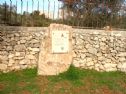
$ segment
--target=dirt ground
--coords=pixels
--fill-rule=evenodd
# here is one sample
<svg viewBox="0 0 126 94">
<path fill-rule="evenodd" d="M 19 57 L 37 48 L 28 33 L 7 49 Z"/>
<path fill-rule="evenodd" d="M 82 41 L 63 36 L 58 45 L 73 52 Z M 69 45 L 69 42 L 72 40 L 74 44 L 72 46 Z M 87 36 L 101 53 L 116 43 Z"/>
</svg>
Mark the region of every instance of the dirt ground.
<svg viewBox="0 0 126 94">
<path fill-rule="evenodd" d="M 45 78 L 47 77 L 39 77 L 37 80 L 39 86 L 41 91 L 41 94 L 125 94 L 119 91 L 115 91 L 110 89 L 109 88 L 108 86 L 104 86 L 98 87 L 94 89 L 93 88 L 94 85 L 90 82 L 90 79 L 87 79 L 85 84 L 83 85 L 74 87 L 69 81 L 64 81 L 58 82 L 54 84 L 55 83 L 51 83 Z M 125 84 L 122 84 L 122 88 L 124 85 Z M 126 88 L 125 86 L 124 88 Z M 85 83 L 85 80 L 84 81 Z"/>
<path fill-rule="evenodd" d="M 0 91 L 4 89 L 4 84 L 0 83 Z"/>
</svg>

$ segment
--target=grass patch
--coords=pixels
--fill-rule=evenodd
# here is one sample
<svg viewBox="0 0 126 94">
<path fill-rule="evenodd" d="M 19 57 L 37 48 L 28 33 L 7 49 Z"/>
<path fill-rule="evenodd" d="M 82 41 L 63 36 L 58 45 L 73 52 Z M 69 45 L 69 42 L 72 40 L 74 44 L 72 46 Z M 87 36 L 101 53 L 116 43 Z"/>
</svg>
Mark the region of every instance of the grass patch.
<svg viewBox="0 0 126 94">
<path fill-rule="evenodd" d="M 84 75 L 84 72 L 80 69 L 73 67 L 75 66 L 70 66 L 70 68 L 68 69 L 69 70 L 63 73 L 60 73 L 59 75 L 48 77 L 51 82 L 54 82 L 65 81 L 65 80 L 69 81 L 76 86 L 77 85 L 78 86 L 79 85 L 83 85 L 83 81 L 82 83 L 81 81 Z"/>
<path fill-rule="evenodd" d="M 89 70 L 79 69 L 72 66 L 71 66 L 68 71 L 65 72 L 55 76 L 49 76 L 45 77 L 41 76 L 37 76 L 37 69 L 28 69 L 20 71 L 15 72 L 11 72 L 4 74 L 5 73 L 0 73 L 0 94 L 20 94 L 20 92 L 28 92 L 31 94 L 71 94 L 85 94 L 86 91 L 86 94 L 99 94 L 105 90 L 110 94 L 120 94 L 121 91 L 121 94 L 126 94 L 126 74 L 121 72 L 98 72 L 94 70 Z M 103 94 L 105 94 L 104 92 Z"/>
<path fill-rule="evenodd" d="M 2 82 L 5 86 L 5 88 L 4 89 L 0 91 L 0 94 L 10 94 L 10 93 L 14 94 L 18 94 L 20 90 L 21 91 L 25 90 L 25 89 L 29 91 L 34 92 L 33 94 L 40 94 L 38 89 L 39 89 L 37 83 L 36 85 L 37 70 L 38 69 L 27 69 L 25 70 L 15 72 L 11 72 L 4 74 L 6 73 L 0 73 L 0 82 Z M 24 82 L 25 85 L 24 86 L 19 84 L 21 83 L 19 82 Z M 36 92 L 38 93 L 35 93 Z"/>
</svg>

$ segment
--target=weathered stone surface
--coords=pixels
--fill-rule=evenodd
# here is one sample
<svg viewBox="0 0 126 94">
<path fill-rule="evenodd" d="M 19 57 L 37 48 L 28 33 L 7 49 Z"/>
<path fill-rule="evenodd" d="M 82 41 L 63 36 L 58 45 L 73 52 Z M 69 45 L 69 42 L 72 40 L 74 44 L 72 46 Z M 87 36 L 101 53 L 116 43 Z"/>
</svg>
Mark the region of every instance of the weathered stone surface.
<svg viewBox="0 0 126 94">
<path fill-rule="evenodd" d="M 13 59 L 9 59 L 9 65 L 8 63 L 9 66 L 15 63 L 15 60 Z"/>
<path fill-rule="evenodd" d="M 14 44 L 15 46 L 17 42 L 14 40 L 12 41 L 10 41 L 10 45 L 14 46 Z"/>
<path fill-rule="evenodd" d="M 126 63 L 126 56 L 125 49 L 126 47 L 123 45 L 126 45 L 126 43 L 123 41 L 126 39 L 123 35 L 123 33 L 120 34 L 119 32 L 112 32 L 113 34 L 107 32 L 107 33 L 103 31 L 92 30 L 92 32 L 88 30 L 85 30 L 85 33 L 83 30 L 77 29 L 76 29 L 73 35 L 74 35 L 74 43 L 73 41 L 74 45 L 73 47 L 76 52 L 76 56 L 74 58 L 78 59 L 74 65 L 74 66 L 81 67 L 82 67 L 82 65 L 79 63 L 77 63 L 83 61 L 84 58 L 89 58 L 86 60 L 86 64 L 84 65 L 83 66 L 83 68 L 90 69 L 92 68 L 98 71 L 115 71 L 117 70 L 117 66 L 120 62 L 122 65 L 125 61 Z M 79 40 L 77 41 L 75 41 L 75 40 Z M 114 37 L 117 36 L 119 37 Z M 78 48 L 79 46 L 79 50 Z M 91 59 L 92 57 L 92 61 Z M 86 65 L 88 66 L 85 66 Z"/>
<path fill-rule="evenodd" d="M 36 65 L 37 64 L 37 60 L 30 60 L 30 61 L 32 65 Z"/>
<path fill-rule="evenodd" d="M 16 56 L 20 56 L 20 52 L 16 52 L 15 55 Z"/>
<path fill-rule="evenodd" d="M 18 66 L 14 66 L 15 71 L 16 70 L 20 70 L 20 66 L 16 65 Z"/>
<path fill-rule="evenodd" d="M 106 41 L 106 38 L 104 37 L 103 36 L 101 40 L 103 41 Z"/>
<path fill-rule="evenodd" d="M 106 59 L 106 63 L 112 63 L 112 60 L 110 59 Z"/>
<path fill-rule="evenodd" d="M 126 58 L 124 57 L 120 57 L 119 60 L 120 61 L 122 62 L 126 60 Z"/>
<path fill-rule="evenodd" d="M 126 56 L 126 52 L 121 52 L 116 55 L 121 57 L 124 56 L 122 57 Z"/>
<path fill-rule="evenodd" d="M 80 67 L 79 61 L 75 60 L 74 59 L 73 64 L 74 66 L 79 67 Z"/>
<path fill-rule="evenodd" d="M 98 57 L 99 62 L 100 61 L 104 61 L 106 58 L 103 56 L 99 56 L 101 57 Z"/>
<path fill-rule="evenodd" d="M 121 63 L 117 65 L 118 70 L 124 72 L 126 72 L 126 63 L 121 64 L 123 63 Z"/>
<path fill-rule="evenodd" d="M 19 63 L 19 64 L 24 65 L 26 65 L 28 63 L 27 60 L 21 60 Z"/>
<path fill-rule="evenodd" d="M 14 54 L 10 53 L 8 57 L 9 58 L 13 58 L 14 56 Z"/>
<path fill-rule="evenodd" d="M 107 63 L 103 66 L 105 67 L 105 71 L 116 71 L 117 70 L 116 66 L 118 65 L 116 64 Z"/>
<path fill-rule="evenodd" d="M 81 54 L 81 58 L 84 59 L 86 58 L 86 55 L 85 54 Z"/>
<path fill-rule="evenodd" d="M 2 60 L 7 61 L 8 59 L 8 57 L 4 55 L 5 56 L 0 55 L 1 62 Z"/>
<path fill-rule="evenodd" d="M 93 66 L 94 65 L 93 61 L 89 61 L 91 62 L 87 62 L 86 65 L 89 66 Z"/>
<path fill-rule="evenodd" d="M 105 70 L 104 66 L 100 64 L 99 69 L 99 71 L 105 71 Z"/>
<path fill-rule="evenodd" d="M 65 56 L 60 54 L 62 56 L 58 57 L 57 57 L 56 53 L 55 56 L 51 56 L 53 58 L 47 58 L 48 56 L 50 57 L 50 54 L 45 53 L 51 51 L 51 47 L 49 48 L 50 43 L 51 41 L 49 37 L 48 39 L 49 33 L 49 29 L 45 28 L 41 28 L 33 27 L 35 28 L 30 28 L 12 27 L 7 27 L 3 29 L 2 30 L 2 39 L 0 42 L 0 64 L 3 64 L 3 72 L 10 72 L 8 71 L 23 69 L 28 68 L 32 68 L 36 67 L 39 60 L 42 61 L 46 59 L 47 63 L 43 66 L 41 67 L 50 70 L 52 68 L 53 72 L 57 72 L 57 74 L 65 69 L 68 64 L 68 63 L 61 62 L 57 61 L 61 58 L 65 59 L 67 62 L 67 59 L 72 58 L 70 57 L 68 55 L 66 59 Z M 126 32 L 121 31 L 117 31 L 107 32 L 103 30 L 77 29 L 73 28 L 75 29 L 72 29 L 73 33 L 71 36 L 73 36 L 70 41 L 71 41 L 72 45 L 71 50 L 75 52 L 73 57 L 72 60 L 74 62 L 72 62 L 74 66 L 83 68 L 88 69 L 94 69 L 98 71 L 112 71 L 121 70 L 125 72 L 126 52 Z M 43 51 L 44 49 L 43 50 L 44 47 L 49 49 L 49 51 Z M 46 42 L 50 42 L 47 45 L 43 44 L 47 41 L 44 40 L 49 40 Z M 43 53 L 39 59 L 39 52 Z M 62 30 L 66 30 L 65 26 L 64 25 Z M 59 27 L 56 31 L 61 30 Z M 55 63 L 50 61 L 55 60 Z M 1 68 L 0 71 L 2 71 Z M 46 62 L 41 62 L 44 63 Z"/>
<path fill-rule="evenodd" d="M 26 55 L 26 57 L 25 58 L 33 60 L 34 59 L 35 61 L 36 57 L 33 55 Z"/>
<path fill-rule="evenodd" d="M 40 50 L 40 44 L 43 39 L 45 35 L 45 33 L 44 32 L 48 29 L 39 28 L 41 29 L 35 28 L 37 29 L 33 28 L 30 31 L 29 28 L 23 28 L 17 27 L 14 28 L 12 29 L 8 29 L 11 28 L 13 27 L 6 27 L 4 31 L 1 31 L 6 35 L 2 35 L 5 37 L 3 37 L 4 41 L 2 42 L 0 42 L 0 45 L 3 45 L 1 46 L 0 47 L 0 64 L 4 64 L 0 66 L 7 66 L 7 68 L 4 68 L 3 72 L 8 72 L 14 70 L 18 70 L 32 67 L 32 68 L 37 66 L 39 53 L 40 52 L 39 48 Z M 34 48 L 30 50 L 28 49 L 29 47 Z M 0 72 L 2 71 L 0 68 Z M 15 29 L 15 28 L 17 28 L 16 31 Z M 14 32 L 13 30 L 13 29 L 14 29 Z"/>
<path fill-rule="evenodd" d="M 27 65 L 21 65 L 20 67 L 21 69 L 25 69 L 29 66 Z"/>
<path fill-rule="evenodd" d="M 14 57 L 15 60 L 20 60 L 24 59 L 24 57 Z"/>
<path fill-rule="evenodd" d="M 29 42 L 31 43 L 35 43 L 40 42 L 38 40 L 34 39 L 33 39 Z"/>
<path fill-rule="evenodd" d="M 26 40 L 20 40 L 20 43 L 26 43 Z"/>
<path fill-rule="evenodd" d="M 69 49 L 68 52 L 62 53 L 52 53 L 52 44 L 51 46 L 52 42 L 51 44 L 52 38 L 52 34 L 51 36 L 53 29 L 57 34 L 59 30 L 62 31 L 62 29 L 64 33 L 65 29 L 67 31 L 72 31 L 72 28 L 64 25 L 60 25 L 54 24 L 55 25 L 50 25 L 50 28 L 48 34 L 45 38 L 43 44 L 41 44 L 41 51 L 39 57 L 38 70 L 38 74 L 41 75 L 56 75 L 62 72 L 67 71 L 67 69 L 68 69 L 72 62 L 73 53 L 72 50 L 72 32 L 69 32 L 69 39 L 68 37 L 69 45 L 68 44 Z"/>
<path fill-rule="evenodd" d="M 26 46 L 22 44 L 23 45 L 16 45 L 14 48 L 15 50 L 20 52 L 21 51 L 25 51 L 26 50 Z"/>
<path fill-rule="evenodd" d="M 7 46 L 6 50 L 9 51 L 13 50 L 12 46 Z"/>
<path fill-rule="evenodd" d="M 0 70 L 6 70 L 7 69 L 7 65 L 5 64 L 0 64 Z"/>
<path fill-rule="evenodd" d="M 26 53 L 25 55 L 25 52 L 15 52 L 14 56 L 17 57 L 25 57 Z"/>
<path fill-rule="evenodd" d="M 28 49 L 31 51 L 38 52 L 41 50 L 38 48 L 33 48 L 29 47 Z"/>
<path fill-rule="evenodd" d="M 88 50 L 89 53 L 93 54 L 97 54 L 97 49 L 93 48 L 94 47 L 89 47 Z"/>
</svg>

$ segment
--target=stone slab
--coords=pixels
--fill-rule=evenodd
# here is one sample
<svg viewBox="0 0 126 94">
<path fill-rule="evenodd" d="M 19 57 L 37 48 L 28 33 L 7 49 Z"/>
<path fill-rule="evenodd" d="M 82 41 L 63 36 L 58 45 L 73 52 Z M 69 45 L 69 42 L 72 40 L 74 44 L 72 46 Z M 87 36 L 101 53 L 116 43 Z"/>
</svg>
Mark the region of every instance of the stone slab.
<svg viewBox="0 0 126 94">
<path fill-rule="evenodd" d="M 38 75 L 58 75 L 58 74 L 63 72 L 67 70 L 71 64 L 72 62 L 73 53 L 72 50 L 72 28 L 69 26 L 58 24 L 51 24 L 47 32 L 48 32 L 48 33 L 44 39 L 41 45 L 39 57 L 38 68 Z M 68 40 L 69 43 L 66 43 L 65 45 L 64 41 L 65 40 L 66 41 L 65 39 L 63 40 L 58 40 L 60 44 L 54 44 L 52 45 L 52 33 L 54 33 L 54 32 L 58 34 L 65 34 L 63 35 L 67 36 Z M 68 48 L 64 48 L 63 52 L 61 49 L 58 49 L 63 46 L 64 47 L 68 46 Z M 54 47 L 54 48 L 51 46 L 57 46 L 56 48 Z M 58 41 L 54 39 L 53 41 Z M 65 33 L 63 32 L 67 32 L 67 34 Z M 68 34 L 69 36 L 66 35 Z M 57 38 L 56 36 L 55 38 Z M 53 50 L 55 51 L 52 51 Z"/>
</svg>

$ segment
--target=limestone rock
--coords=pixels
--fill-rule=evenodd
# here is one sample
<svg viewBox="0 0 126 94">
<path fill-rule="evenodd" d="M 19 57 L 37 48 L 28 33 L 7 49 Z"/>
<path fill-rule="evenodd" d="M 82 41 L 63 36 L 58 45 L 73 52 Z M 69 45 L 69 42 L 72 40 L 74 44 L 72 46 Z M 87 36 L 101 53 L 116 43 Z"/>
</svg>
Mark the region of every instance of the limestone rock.
<svg viewBox="0 0 126 94">
<path fill-rule="evenodd" d="M 39 48 L 40 47 L 40 43 L 34 43 L 33 46 L 35 48 Z"/>
<path fill-rule="evenodd" d="M 27 64 L 26 60 L 22 60 L 18 63 L 22 65 L 23 65 Z"/>
<path fill-rule="evenodd" d="M 120 61 L 122 62 L 126 60 L 126 58 L 124 57 L 120 57 L 119 60 Z"/>
<path fill-rule="evenodd" d="M 13 48 L 17 51 L 20 52 L 21 51 L 25 51 L 26 49 L 25 45 L 21 44 L 23 45 L 17 45 Z"/>
<path fill-rule="evenodd" d="M 103 61 L 107 59 L 103 56 L 102 56 L 98 57 L 99 62 L 100 61 Z"/>
<path fill-rule="evenodd" d="M 20 36 L 19 33 L 15 33 L 14 35 L 18 37 Z"/>
<path fill-rule="evenodd" d="M 16 56 L 20 56 L 20 52 L 16 52 L 15 55 Z"/>
<path fill-rule="evenodd" d="M 20 70 L 20 66 L 16 65 L 18 66 L 14 66 L 15 71 L 16 70 Z"/>
<path fill-rule="evenodd" d="M 126 56 L 126 52 L 119 52 L 121 53 L 117 54 L 117 56 L 122 57 Z"/>
<path fill-rule="evenodd" d="M 15 56 L 17 57 L 21 56 L 19 57 L 24 57 L 25 56 L 25 52 L 15 52 Z"/>
<path fill-rule="evenodd" d="M 95 68 L 98 69 L 99 69 L 100 64 L 95 64 Z"/>
<path fill-rule="evenodd" d="M 10 45 L 14 46 L 14 44 L 15 46 L 17 42 L 14 40 L 12 41 L 10 41 Z"/>
<path fill-rule="evenodd" d="M 104 37 L 103 36 L 101 40 L 103 41 L 106 41 L 106 38 Z"/>
<path fill-rule="evenodd" d="M 111 63 L 112 62 L 111 59 L 106 59 L 106 63 Z"/>
<path fill-rule="evenodd" d="M 15 62 L 15 60 L 13 59 L 9 59 L 9 64 L 14 64 Z"/>
<path fill-rule="evenodd" d="M 20 40 L 20 43 L 26 43 L 26 40 Z"/>
<path fill-rule="evenodd" d="M 118 69 L 116 68 L 117 64 L 107 63 L 103 66 L 105 67 L 105 71 L 116 71 Z"/>
<path fill-rule="evenodd" d="M 12 58 L 14 57 L 14 54 L 8 54 L 10 55 L 7 57 Z"/>
<path fill-rule="evenodd" d="M 100 57 L 102 56 L 102 53 L 97 53 L 97 56 Z"/>
<path fill-rule="evenodd" d="M 126 63 L 121 64 L 123 63 L 121 63 L 117 65 L 118 70 L 123 71 L 121 72 L 126 72 Z"/>
<path fill-rule="evenodd" d="M 108 72 L 113 71 L 117 71 L 117 68 L 110 68 L 108 69 L 104 70 Z"/>
<path fill-rule="evenodd" d="M 74 60 L 73 63 L 74 66 L 76 67 L 80 67 L 79 61 Z"/>
<path fill-rule="evenodd" d="M 29 42 L 32 43 L 38 43 L 39 41 L 35 39 L 33 39 Z"/>
<path fill-rule="evenodd" d="M 37 61 L 35 60 L 30 60 L 30 61 L 32 65 L 36 65 L 37 63 Z"/>
<path fill-rule="evenodd" d="M 86 58 L 87 63 L 88 62 L 91 62 L 92 60 L 92 58 Z"/>
<path fill-rule="evenodd" d="M 93 54 L 97 54 L 97 49 L 93 48 L 94 47 L 89 47 L 88 50 L 89 53 Z"/>
<path fill-rule="evenodd" d="M 0 70 L 6 70 L 7 69 L 7 65 L 5 64 L 0 64 Z"/>
<path fill-rule="evenodd" d="M 21 69 L 25 69 L 29 66 L 27 65 L 21 65 L 20 67 Z"/>
<path fill-rule="evenodd" d="M 41 50 L 38 48 L 33 48 L 29 47 L 28 49 L 31 51 L 38 52 Z"/>
<path fill-rule="evenodd" d="M 89 47 L 91 47 L 90 43 L 89 45 L 88 43 L 85 47 L 87 48 L 85 49 L 89 49 Z"/>
<path fill-rule="evenodd" d="M 34 58 L 36 61 L 36 57 L 33 55 L 26 55 L 26 57 L 25 58 L 33 60 Z"/>
<path fill-rule="evenodd" d="M 98 37 L 95 37 L 94 40 L 98 41 Z"/>
<path fill-rule="evenodd" d="M 14 57 L 15 60 L 21 60 L 25 58 L 20 56 L 18 57 Z"/>
<path fill-rule="evenodd" d="M 49 32 L 48 30 L 47 35 L 44 39 L 43 42 L 43 44 L 41 44 L 40 51 L 41 51 L 39 57 L 38 70 L 38 74 L 41 75 L 58 75 L 60 73 L 67 71 L 70 66 L 72 62 L 73 54 L 72 47 L 73 49 L 72 44 L 72 28 L 68 26 L 59 24 L 51 24 L 49 28 Z M 68 33 L 67 33 L 69 37 L 68 38 L 69 43 L 68 48 L 69 46 L 69 51 L 66 53 L 60 53 L 62 54 L 54 53 L 56 54 L 52 53 L 51 48 L 52 48 L 51 46 L 52 42 L 51 44 L 52 39 L 51 36 L 53 35 L 50 35 L 54 33 L 52 32 L 58 33 L 59 31 L 60 30 L 65 30 L 62 32 L 68 31 Z M 78 45 L 81 47 L 76 47 L 77 49 L 81 49 L 85 46 L 83 45 Z"/>
<path fill-rule="evenodd" d="M 103 71 L 104 70 L 105 71 L 106 70 L 103 65 L 100 65 L 99 67 L 99 71 Z"/>
<path fill-rule="evenodd" d="M 13 50 L 12 46 L 7 46 L 6 50 L 8 51 L 12 51 Z"/>
<path fill-rule="evenodd" d="M 85 54 L 81 54 L 81 58 L 84 59 L 85 59 L 86 55 Z"/>
<path fill-rule="evenodd" d="M 4 61 L 7 61 L 8 59 L 8 57 L 4 55 L 5 56 L 0 55 L 0 59 Z"/>
<path fill-rule="evenodd" d="M 93 66 L 94 65 L 93 61 L 89 61 L 91 62 L 87 62 L 86 65 L 89 66 Z"/>
</svg>

